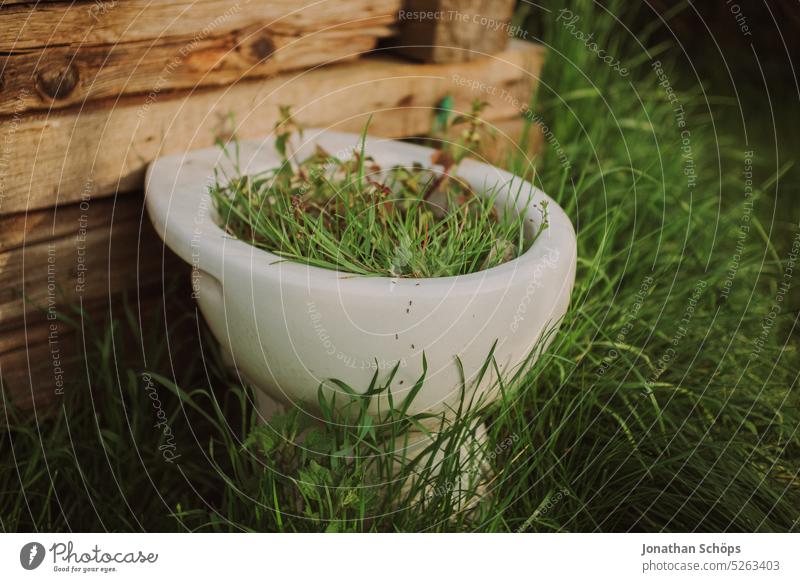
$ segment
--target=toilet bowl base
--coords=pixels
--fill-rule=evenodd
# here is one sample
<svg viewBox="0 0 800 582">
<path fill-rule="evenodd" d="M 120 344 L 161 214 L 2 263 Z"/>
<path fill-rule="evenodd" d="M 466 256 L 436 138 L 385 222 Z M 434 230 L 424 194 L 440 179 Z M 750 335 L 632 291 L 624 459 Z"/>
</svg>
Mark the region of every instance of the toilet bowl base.
<svg viewBox="0 0 800 582">
<path fill-rule="evenodd" d="M 469 429 L 469 435 L 462 435 L 463 443 L 459 446 L 457 463 L 462 469 L 452 478 L 444 482 L 437 478 L 440 472 L 438 468 L 445 460 L 446 439 L 441 443 L 439 450 L 431 450 L 431 443 L 436 441 L 438 435 L 433 426 L 429 431 L 415 430 L 409 432 L 395 441 L 394 455 L 395 475 L 401 476 L 408 464 L 414 462 L 416 467 L 424 467 L 430 462 L 432 467 L 426 477 L 431 483 L 424 486 L 421 491 L 410 500 L 406 495 L 402 495 L 408 502 L 415 503 L 435 501 L 437 497 L 451 496 L 450 501 L 456 512 L 473 510 L 488 493 L 486 485 L 494 473 L 487 457 L 488 441 L 486 427 L 482 422 L 477 422 Z M 272 417 L 286 412 L 288 406 L 255 388 L 255 402 L 261 424 L 268 424 Z M 421 475 L 421 470 L 412 470 L 414 474 L 406 475 L 409 480 L 407 485 L 403 488 L 407 494 L 412 481 Z"/>
</svg>

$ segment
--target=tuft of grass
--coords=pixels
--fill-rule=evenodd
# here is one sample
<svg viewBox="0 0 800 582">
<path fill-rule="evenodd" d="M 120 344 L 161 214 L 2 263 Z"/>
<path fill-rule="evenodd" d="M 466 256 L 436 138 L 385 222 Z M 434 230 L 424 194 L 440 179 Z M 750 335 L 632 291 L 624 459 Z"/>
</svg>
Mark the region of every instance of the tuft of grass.
<svg viewBox="0 0 800 582">
<path fill-rule="evenodd" d="M 228 370 L 194 309 L 158 315 L 141 330 L 135 313 L 114 311 L 114 324 L 85 322 L 85 377 L 74 377 L 56 414 L 34 418 L 6 406 L 0 450 L 0 525 L 4 531 L 580 531 L 797 531 L 800 527 L 800 404 L 797 389 L 796 309 L 777 309 L 792 242 L 769 237 L 760 202 L 768 201 L 776 181 L 772 171 L 754 164 L 755 202 L 748 236 L 741 237 L 744 207 L 743 147 L 714 125 L 717 112 L 683 76 L 680 63 L 642 33 L 636 40 L 613 17 L 633 10 L 622 3 L 573 2 L 568 7 L 581 20 L 572 23 L 632 70 L 628 78 L 616 74 L 554 17 L 543 12 L 542 40 L 550 49 L 541 84 L 526 120 L 545 124 L 548 148 L 536 161 L 518 155 L 507 163 L 521 175 L 530 175 L 569 212 L 578 233 L 578 276 L 571 307 L 551 346 L 526 373 L 504 381 L 500 400 L 474 418 L 470 415 L 432 437 L 432 450 L 446 452 L 436 469 L 418 465 L 398 471 L 390 465 L 397 440 L 416 421 L 398 412 L 388 421 L 361 413 L 366 397 L 386 384 L 386 377 L 376 377 L 372 386 L 341 388 L 356 413 L 340 418 L 329 409 L 323 423 L 314 425 L 298 411 L 258 426 L 249 390 Z M 454 450 L 471 439 L 475 419 L 487 424 L 486 456 L 494 470 L 482 488 L 462 485 L 463 460 Z M 673 105 L 656 81 L 649 60 L 659 58 L 686 115 L 696 184 L 689 189 L 685 152 Z M 161 429 L 143 375 L 149 373 L 174 440 L 170 441 Z M 159 448 L 172 443 L 180 457 L 170 464 Z M 792 283 L 783 304 L 794 302 L 796 283 Z M 178 303 L 189 295 L 173 292 Z"/>
<path fill-rule="evenodd" d="M 252 176 L 242 171 L 237 156 L 238 144 L 223 146 L 233 163 L 231 173 L 220 169 L 211 192 L 222 225 L 229 234 L 289 260 L 359 275 L 380 275 L 392 277 L 438 277 L 462 275 L 493 267 L 523 254 L 547 225 L 546 214 L 534 235 L 524 237 L 524 216 L 497 201 L 497 190 L 507 185 L 496 185 L 480 196 L 453 172 L 478 135 L 484 103 L 476 101 L 469 115 L 445 116 L 443 131 L 459 125 L 467 126 L 459 143 L 447 143 L 433 155 L 431 169 L 418 165 L 381 169 L 365 150 L 366 124 L 359 147 L 350 159 L 339 159 L 318 146 L 314 154 L 298 162 L 289 147 L 292 131 L 301 131 L 292 120 L 288 108 L 282 108 L 282 118 L 276 126 L 276 147 L 282 158 L 280 166 Z"/>
</svg>

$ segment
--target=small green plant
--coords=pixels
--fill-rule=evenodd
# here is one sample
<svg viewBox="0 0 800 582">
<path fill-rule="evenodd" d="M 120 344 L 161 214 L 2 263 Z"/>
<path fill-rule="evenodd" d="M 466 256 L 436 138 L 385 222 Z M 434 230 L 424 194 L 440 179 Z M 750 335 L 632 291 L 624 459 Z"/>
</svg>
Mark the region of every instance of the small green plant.
<svg viewBox="0 0 800 582">
<path fill-rule="evenodd" d="M 397 277 L 437 277 L 461 275 L 493 267 L 523 254 L 547 226 L 546 208 L 542 208 L 543 220 L 532 235 L 525 236 L 524 215 L 498 203 L 496 187 L 479 196 L 469 184 L 455 176 L 454 169 L 476 142 L 485 103 L 475 101 L 470 114 L 443 120 L 447 127 L 466 126 L 461 138 L 438 149 L 430 159 L 436 170 L 419 165 L 382 169 L 364 149 L 369 122 L 362 132 L 360 145 L 349 159 L 340 159 L 318 146 L 313 154 L 299 162 L 290 147 L 292 133 L 303 133 L 286 106 L 281 108 L 281 117 L 275 128 L 276 148 L 282 159 L 280 166 L 252 176 L 242 171 L 238 159 L 238 142 L 232 148 L 223 146 L 233 165 L 233 172 L 219 171 L 211 191 L 222 225 L 229 234 L 289 260 L 355 274 Z M 523 197 L 521 182 L 514 196 Z"/>
</svg>

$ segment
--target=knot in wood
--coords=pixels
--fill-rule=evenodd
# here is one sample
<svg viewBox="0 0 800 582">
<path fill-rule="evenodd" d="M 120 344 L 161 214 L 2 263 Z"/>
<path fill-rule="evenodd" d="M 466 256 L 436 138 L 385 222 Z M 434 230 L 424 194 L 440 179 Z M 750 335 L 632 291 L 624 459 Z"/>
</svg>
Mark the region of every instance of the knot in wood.
<svg viewBox="0 0 800 582">
<path fill-rule="evenodd" d="M 79 73 L 77 68 L 73 63 L 47 65 L 36 73 L 36 88 L 45 96 L 54 100 L 66 98 L 74 91 L 78 83 L 79 77 Z"/>
</svg>

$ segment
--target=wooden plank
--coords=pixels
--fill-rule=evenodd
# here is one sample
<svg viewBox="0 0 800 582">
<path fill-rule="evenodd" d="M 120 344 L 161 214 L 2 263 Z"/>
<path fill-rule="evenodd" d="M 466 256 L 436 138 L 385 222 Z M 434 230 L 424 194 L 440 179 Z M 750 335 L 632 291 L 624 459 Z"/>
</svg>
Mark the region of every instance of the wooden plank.
<svg viewBox="0 0 800 582">
<path fill-rule="evenodd" d="M 0 0 L 1 6 L 7 6 L 25 4 L 31 4 L 31 0 Z M 34 2 L 38 1 L 39 5 L 40 4 L 63 2 L 65 0 L 33 0 Z M 75 0 L 79 2 L 88 0 Z"/>
<path fill-rule="evenodd" d="M 404 56 L 425 62 L 450 63 L 467 61 L 503 51 L 514 31 L 509 25 L 516 0 L 407 0 L 398 15 L 399 33 L 396 40 L 396 51 Z"/>
<path fill-rule="evenodd" d="M 258 24 L 276 34 L 292 35 L 347 23 L 369 25 L 370 19 L 394 15 L 401 6 L 401 0 L 332 0 L 320 2 L 316 0 L 97 0 L 93 2 L 60 2 L 5 6 L 0 9 L 0 53 L 41 47 L 103 45 L 157 39 L 173 36 L 202 39 Z"/>
<path fill-rule="evenodd" d="M 73 204 L 17 214 L 0 216 L 0 231 L 4 236 L 0 238 L 0 254 L 4 255 L 9 251 L 25 246 L 62 239 L 77 234 L 77 227 L 82 215 L 86 213 L 81 204 Z M 91 217 L 93 226 L 105 225 L 111 222 L 113 209 L 117 221 L 129 220 L 137 211 L 136 205 L 125 202 L 128 198 L 121 198 L 120 204 L 115 205 L 113 200 L 100 200 L 92 208 L 93 212 Z"/>
<path fill-rule="evenodd" d="M 98 330 L 110 320 L 116 321 L 123 331 L 124 345 L 117 344 L 115 356 L 120 364 L 144 369 L 146 365 L 140 353 L 140 346 L 132 328 L 125 319 L 125 309 L 132 313 L 135 327 L 141 324 L 140 333 L 146 337 L 159 333 L 166 320 L 175 331 L 175 337 L 180 339 L 171 344 L 170 360 L 179 370 L 185 360 L 184 351 L 193 349 L 196 341 L 196 324 L 188 319 L 184 320 L 191 290 L 187 271 L 185 288 L 179 286 L 167 300 L 166 308 L 161 283 L 141 287 L 126 300 L 119 293 L 106 300 L 82 303 L 82 315 L 73 312 L 69 314 L 77 325 L 61 321 L 33 320 L 22 326 L 0 329 L 0 385 L 6 398 L 22 409 L 47 410 L 51 405 L 60 403 L 71 388 L 87 386 L 86 374 L 95 372 L 96 361 L 85 361 L 84 341 L 88 350 L 94 350 L 93 328 Z M 102 398 L 111 387 L 105 384 L 94 383 L 93 397 Z M 84 331 L 88 337 L 82 337 Z"/>
<path fill-rule="evenodd" d="M 223 36 L 195 41 L 191 39 L 169 38 L 154 44 L 152 40 L 75 48 L 60 47 L 18 51 L 0 59 L 3 83 L 0 87 L 0 114 L 13 115 L 27 110 L 57 108 L 81 104 L 88 100 L 113 97 L 126 93 L 146 93 L 231 84 L 243 79 L 272 76 L 282 72 L 353 59 L 375 48 L 378 39 L 392 34 L 391 27 L 374 25 L 368 28 L 341 27 L 297 36 L 273 34 L 259 26 L 233 32 Z M 385 21 L 390 24 L 393 17 L 386 17 Z"/>
<path fill-rule="evenodd" d="M 177 261 L 163 246 L 143 212 L 143 195 L 130 194 L 117 197 L 87 201 L 75 205 L 36 211 L 22 216 L 0 217 L 0 231 L 9 232 L 16 243 L 8 245 L 0 255 L 0 328 L 11 328 L 47 319 L 50 308 L 57 309 L 82 301 L 90 303 L 105 301 L 124 290 L 147 285 L 161 280 L 165 257 L 170 267 Z"/>
<path fill-rule="evenodd" d="M 85 369 L 81 369 L 76 360 L 80 352 L 80 342 L 74 330 L 62 323 L 56 322 L 38 322 L 26 328 L 22 327 L 10 330 L 0 330 L 0 345 L 22 344 L 12 349 L 0 349 L 0 381 L 5 399 L 13 402 L 15 406 L 25 409 L 46 407 L 58 399 L 64 392 L 66 380 L 71 377 L 75 379 L 78 374 L 85 375 Z"/>
<path fill-rule="evenodd" d="M 491 103 L 485 118 L 490 121 L 516 116 L 528 101 L 545 54 L 541 46 L 517 41 L 501 54 L 466 63 L 452 64 L 414 64 L 391 57 L 366 58 L 357 62 L 279 76 L 265 81 L 250 81 L 219 89 L 122 99 L 111 108 L 88 108 L 56 114 L 11 116 L 0 123 L 0 215 L 73 202 L 88 194 L 93 197 L 142 188 L 145 166 L 161 155 L 213 145 L 215 136 L 229 132 L 230 113 L 239 124 L 236 130 L 242 138 L 269 135 L 277 119 L 278 104 L 295 104 L 295 114 L 302 124 L 358 132 L 372 114 L 370 133 L 391 138 L 426 134 L 430 127 L 432 110 L 447 94 L 454 97 L 456 110 L 468 111 L 472 99 L 483 99 Z"/>
<path fill-rule="evenodd" d="M 40 406 L 56 400 L 67 383 L 86 374 L 82 356 L 83 342 L 76 328 L 56 318 L 54 313 L 64 313 L 77 321 L 76 306 L 82 305 L 85 316 L 96 324 L 106 320 L 112 305 L 117 318 L 121 313 L 120 302 L 126 291 L 130 307 L 136 313 L 143 311 L 143 324 L 150 325 L 148 315 L 159 304 L 164 278 L 176 276 L 189 280 L 189 268 L 164 246 L 143 214 L 144 198 L 140 193 L 89 201 L 73 205 L 0 218 L 0 232 L 14 234 L 0 253 L 0 380 L 8 398 L 23 407 Z"/>
</svg>

